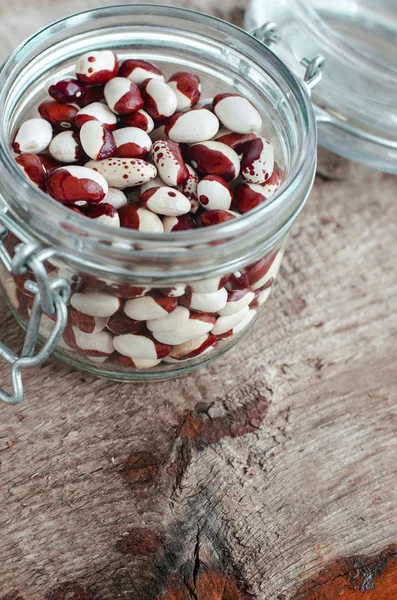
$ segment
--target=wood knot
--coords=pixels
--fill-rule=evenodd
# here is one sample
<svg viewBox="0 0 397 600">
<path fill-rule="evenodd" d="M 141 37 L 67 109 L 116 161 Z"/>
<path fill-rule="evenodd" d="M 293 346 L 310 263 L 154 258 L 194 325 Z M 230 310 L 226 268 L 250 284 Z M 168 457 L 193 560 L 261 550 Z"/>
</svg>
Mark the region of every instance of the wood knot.
<svg viewBox="0 0 397 600">
<path fill-rule="evenodd" d="M 123 554 L 142 555 L 155 554 L 163 542 L 163 537 L 158 533 L 147 528 L 135 528 L 128 532 L 128 534 L 122 537 L 116 544 L 116 550 Z"/>
<path fill-rule="evenodd" d="M 252 432 L 260 427 L 267 413 L 269 405 L 268 401 L 264 397 L 259 397 L 244 406 L 229 412 L 224 415 L 211 418 L 201 411 L 185 414 L 179 429 L 179 438 L 184 439 L 195 440 L 199 446 L 207 446 L 217 442 L 223 438 L 227 437 L 236 438 Z"/>
<path fill-rule="evenodd" d="M 130 455 L 124 464 L 120 472 L 125 481 L 129 484 L 138 484 L 136 483 L 146 484 L 152 482 L 155 478 L 160 467 L 161 467 L 162 463 L 156 456 L 148 452 L 137 452 L 136 454 Z"/>
</svg>

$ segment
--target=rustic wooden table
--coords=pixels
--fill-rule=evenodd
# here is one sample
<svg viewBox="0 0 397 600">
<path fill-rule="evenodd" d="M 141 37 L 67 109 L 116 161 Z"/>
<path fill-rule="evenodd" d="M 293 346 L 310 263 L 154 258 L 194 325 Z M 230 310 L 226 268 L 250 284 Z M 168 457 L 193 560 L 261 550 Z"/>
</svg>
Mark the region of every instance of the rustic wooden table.
<svg viewBox="0 0 397 600">
<path fill-rule="evenodd" d="M 249 598 L 311 600 L 395 600 L 397 596 L 397 450 L 397 298 L 396 178 L 358 166 L 340 165 L 348 179 L 335 181 L 318 178 L 307 206 L 294 229 L 274 294 L 254 333 L 231 354 L 183 380 L 151 385 L 120 385 L 92 379 L 53 361 L 25 376 L 25 401 L 18 408 L 0 407 L 0 511 L 1 531 L 0 598 L 10 600 L 244 600 Z M 60 15 L 106 2 L 69 0 L 68 4 L 46 0 L 19 0 L 17 12 L 14 3 L 4 1 L 0 7 L 1 53 L 3 57 L 28 34 Z M 216 0 L 193 0 L 188 4 L 241 23 L 243 2 L 225 2 L 215 10 Z M 0 299 L 2 339 L 17 350 L 23 336 Z M 7 383 L 7 366 L 1 363 L 0 384 Z"/>
</svg>

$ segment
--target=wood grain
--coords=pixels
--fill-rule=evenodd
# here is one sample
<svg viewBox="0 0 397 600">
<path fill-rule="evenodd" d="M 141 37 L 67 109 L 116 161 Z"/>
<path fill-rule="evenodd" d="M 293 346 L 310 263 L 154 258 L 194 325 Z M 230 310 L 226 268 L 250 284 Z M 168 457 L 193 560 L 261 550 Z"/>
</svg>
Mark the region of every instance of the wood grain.
<svg viewBox="0 0 397 600">
<path fill-rule="evenodd" d="M 127 385 L 95 380 L 51 360 L 42 368 L 25 374 L 26 401 L 17 409 L 0 406 L 0 501 L 1 541 L 0 598 L 10 600 L 242 600 L 332 600 L 343 592 L 346 599 L 390 600 L 397 596 L 394 550 L 384 550 L 397 541 L 397 433 L 397 343 L 396 178 L 351 164 L 349 181 L 316 180 L 313 193 L 291 236 L 279 281 L 256 330 L 235 351 L 183 380 L 149 385 Z M 48 21 L 76 9 L 106 3 L 93 0 L 61 2 L 19 0 L 20 19 L 9 2 L 0 6 L 3 57 L 22 38 Z M 0 337 L 17 350 L 23 337 L 0 299 Z M 242 2 L 223 2 L 218 15 L 241 21 Z M 363 584 L 362 569 L 371 564 L 380 565 L 367 588 L 357 591 Z M 210 10 L 216 5 L 214 0 L 191 1 L 190 5 Z M 1 363 L 0 382 L 6 383 L 8 368 Z M 343 575 L 339 588 L 332 582 Z"/>
</svg>

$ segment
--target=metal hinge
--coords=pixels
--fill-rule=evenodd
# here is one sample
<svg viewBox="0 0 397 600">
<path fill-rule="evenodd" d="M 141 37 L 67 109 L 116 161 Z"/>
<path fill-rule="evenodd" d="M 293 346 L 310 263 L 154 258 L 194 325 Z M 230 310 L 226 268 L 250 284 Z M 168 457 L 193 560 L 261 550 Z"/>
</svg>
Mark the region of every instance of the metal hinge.
<svg viewBox="0 0 397 600">
<path fill-rule="evenodd" d="M 307 87 L 309 92 L 318 84 L 322 77 L 322 74 L 325 63 L 325 57 L 320 54 L 311 59 L 304 58 L 299 62 L 306 69 L 303 80 Z M 267 46 L 270 47 L 271 44 L 280 42 L 281 38 L 277 34 L 277 25 L 273 22 L 266 22 L 266 23 L 251 33 L 253 35 Z"/>
<path fill-rule="evenodd" d="M 0 400 L 7 404 L 12 405 L 18 404 L 23 399 L 22 369 L 40 365 L 48 359 L 57 345 L 67 324 L 68 315 L 67 304 L 70 294 L 70 284 L 63 278 L 49 278 L 44 262 L 55 255 L 55 251 L 50 249 L 43 249 L 37 244 L 28 239 L 14 223 L 7 213 L 3 211 L 0 215 L 0 260 L 10 274 L 26 274 L 29 269 L 34 275 L 35 281 L 29 280 L 25 282 L 25 289 L 35 296 L 31 310 L 24 343 L 20 358 L 0 341 L 0 355 L 12 365 L 11 370 L 12 392 L 8 393 L 4 388 L 0 388 Z M 34 354 L 38 339 L 41 321 L 43 313 L 53 318 L 54 326 L 47 339 L 38 352 Z M 15 256 L 11 257 L 4 243 L 10 231 L 23 241 L 15 248 Z"/>
</svg>

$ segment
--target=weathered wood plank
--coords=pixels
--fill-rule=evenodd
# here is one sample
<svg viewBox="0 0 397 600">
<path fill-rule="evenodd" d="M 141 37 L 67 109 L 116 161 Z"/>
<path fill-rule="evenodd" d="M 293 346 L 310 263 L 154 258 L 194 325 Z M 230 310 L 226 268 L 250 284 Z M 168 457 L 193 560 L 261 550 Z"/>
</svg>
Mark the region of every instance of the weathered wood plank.
<svg viewBox="0 0 397 600">
<path fill-rule="evenodd" d="M 357 166 L 355 176 L 345 183 L 317 179 L 311 199 L 292 233 L 281 275 L 259 327 L 231 354 L 186 379 L 159 384 L 130 386 L 105 382 L 74 372 L 54 361 L 25 376 L 27 401 L 16 409 L 0 407 L 0 477 L 1 535 L 0 597 L 28 600 L 236 600 L 254 596 L 262 600 L 331 600 L 343 591 L 347 600 L 354 600 L 364 594 L 354 587 L 365 586 L 365 600 L 391 600 L 397 595 L 394 551 L 377 556 L 396 540 L 397 360 L 396 296 L 397 292 L 395 178 Z M 3 52 L 41 24 L 83 5 L 73 0 L 67 6 L 42 0 L 33 4 L 23 0 L 24 21 L 16 17 L 8 3 L 0 7 Z M 16 349 L 23 338 L 0 300 L 0 336 Z M 223 3 L 222 16 L 240 16 L 234 9 L 238 2 Z M 339 571 L 332 565 L 319 579 L 317 573 L 343 558 Z M 0 382 L 6 380 L 7 366 L 0 364 Z M 84 7 L 99 4 L 85 0 Z"/>
</svg>

